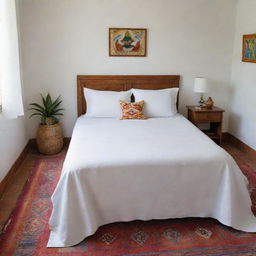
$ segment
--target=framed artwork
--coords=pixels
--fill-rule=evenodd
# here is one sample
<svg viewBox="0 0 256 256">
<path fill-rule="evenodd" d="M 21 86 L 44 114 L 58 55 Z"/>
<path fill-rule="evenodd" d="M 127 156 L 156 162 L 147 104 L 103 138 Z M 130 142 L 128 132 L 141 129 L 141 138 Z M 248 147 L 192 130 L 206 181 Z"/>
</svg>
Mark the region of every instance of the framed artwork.
<svg viewBox="0 0 256 256">
<path fill-rule="evenodd" d="M 143 28 L 109 28 L 109 56 L 122 57 L 122 56 L 135 57 L 144 57 L 146 56 L 147 46 L 147 29 Z"/>
<path fill-rule="evenodd" d="M 243 44 L 242 61 L 245 62 L 251 62 L 256 63 L 256 34 L 251 34 L 247 35 L 243 35 Z"/>
</svg>

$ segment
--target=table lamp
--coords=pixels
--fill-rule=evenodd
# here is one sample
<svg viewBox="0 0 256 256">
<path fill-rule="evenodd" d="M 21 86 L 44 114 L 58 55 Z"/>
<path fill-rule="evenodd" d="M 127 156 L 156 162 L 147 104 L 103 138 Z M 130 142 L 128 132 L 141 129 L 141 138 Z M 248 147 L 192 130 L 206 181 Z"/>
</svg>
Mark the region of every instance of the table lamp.
<svg viewBox="0 0 256 256">
<path fill-rule="evenodd" d="M 203 98 L 203 94 L 207 92 L 208 90 L 208 82 L 206 78 L 198 77 L 196 79 L 195 77 L 194 88 L 194 92 L 199 93 L 201 93 L 200 101 L 198 102 L 200 107 L 201 107 L 201 108 L 205 106 L 205 100 Z"/>
</svg>

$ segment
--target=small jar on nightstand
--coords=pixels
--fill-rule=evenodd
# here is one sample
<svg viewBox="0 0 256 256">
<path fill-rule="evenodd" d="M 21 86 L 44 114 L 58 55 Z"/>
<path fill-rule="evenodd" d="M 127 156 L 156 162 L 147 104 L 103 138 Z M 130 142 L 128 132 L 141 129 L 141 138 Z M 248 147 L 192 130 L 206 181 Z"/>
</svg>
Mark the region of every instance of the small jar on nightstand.
<svg viewBox="0 0 256 256">
<path fill-rule="evenodd" d="M 201 124 L 205 124 L 205 123 L 209 125 L 209 129 L 200 129 L 218 144 L 221 144 L 222 136 L 222 130 L 223 112 L 225 112 L 226 111 L 222 109 L 214 106 L 210 109 L 206 108 L 207 107 L 199 108 L 195 106 L 186 106 L 188 110 L 188 120 L 190 121 L 199 128 L 198 126 Z"/>
</svg>

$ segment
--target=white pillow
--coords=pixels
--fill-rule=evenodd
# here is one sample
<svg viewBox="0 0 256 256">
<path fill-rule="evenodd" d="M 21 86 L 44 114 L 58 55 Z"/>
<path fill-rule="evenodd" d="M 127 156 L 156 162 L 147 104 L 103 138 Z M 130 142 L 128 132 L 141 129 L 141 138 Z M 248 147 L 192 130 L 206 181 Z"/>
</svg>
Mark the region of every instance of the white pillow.
<svg viewBox="0 0 256 256">
<path fill-rule="evenodd" d="M 84 89 L 84 93 L 86 101 L 86 116 L 93 117 L 113 117 L 120 118 L 122 114 L 119 101 L 122 100 L 130 103 L 132 94 L 131 90 L 127 91 L 122 91 L 118 92 L 114 91 L 106 91 L 96 90 L 85 88 Z"/>
<path fill-rule="evenodd" d="M 145 104 L 144 103 L 143 113 L 148 117 L 167 117 L 175 115 L 177 112 L 176 101 L 177 103 L 177 96 L 179 88 L 169 88 L 167 89 L 156 90 L 152 90 L 132 89 L 132 92 L 136 102 L 143 100 L 144 100 Z"/>
</svg>

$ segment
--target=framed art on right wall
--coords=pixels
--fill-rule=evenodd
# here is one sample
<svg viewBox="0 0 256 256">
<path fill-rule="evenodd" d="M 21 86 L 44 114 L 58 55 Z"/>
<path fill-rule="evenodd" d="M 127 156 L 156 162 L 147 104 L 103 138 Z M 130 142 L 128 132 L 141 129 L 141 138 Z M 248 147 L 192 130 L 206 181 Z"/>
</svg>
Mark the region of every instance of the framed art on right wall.
<svg viewBox="0 0 256 256">
<path fill-rule="evenodd" d="M 256 63 L 256 34 L 250 34 L 246 35 L 243 35 L 243 43 L 242 60 L 244 62 L 249 62 Z"/>
</svg>

